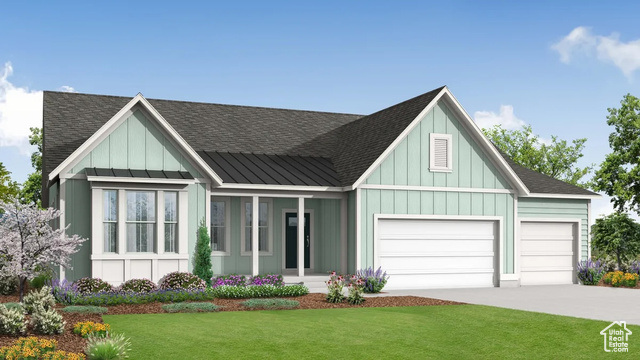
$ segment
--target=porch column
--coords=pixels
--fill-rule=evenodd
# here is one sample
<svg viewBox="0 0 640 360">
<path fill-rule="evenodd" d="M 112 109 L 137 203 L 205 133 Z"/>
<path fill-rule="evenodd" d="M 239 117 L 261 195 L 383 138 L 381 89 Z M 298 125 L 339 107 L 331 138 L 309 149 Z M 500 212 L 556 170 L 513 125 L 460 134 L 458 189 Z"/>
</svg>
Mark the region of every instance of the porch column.
<svg viewBox="0 0 640 360">
<path fill-rule="evenodd" d="M 252 222 L 251 226 L 252 256 L 252 275 L 254 276 L 259 274 L 259 196 L 253 196 L 252 200 Z"/>
<path fill-rule="evenodd" d="M 305 264 L 304 257 L 306 242 L 305 244 L 304 232 L 305 226 L 304 201 L 304 197 L 298 197 L 298 211 L 297 215 L 298 221 L 297 234 L 298 244 L 297 249 L 298 247 L 298 277 L 304 277 Z"/>
</svg>

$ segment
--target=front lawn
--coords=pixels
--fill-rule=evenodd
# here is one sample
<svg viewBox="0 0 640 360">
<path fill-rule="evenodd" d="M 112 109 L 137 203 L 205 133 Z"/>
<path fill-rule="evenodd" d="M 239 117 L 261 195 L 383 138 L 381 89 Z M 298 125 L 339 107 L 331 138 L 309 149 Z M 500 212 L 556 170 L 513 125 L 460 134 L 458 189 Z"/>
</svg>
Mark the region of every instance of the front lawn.
<svg viewBox="0 0 640 360">
<path fill-rule="evenodd" d="M 326 359 L 453 358 L 543 358 L 552 359 L 604 358 L 619 357 L 603 351 L 603 337 L 598 333 L 609 323 L 559 316 L 474 305 L 378 308 L 324 309 L 285 311 L 263 311 L 184 314 L 108 315 L 103 317 L 105 322 L 110 323 L 114 332 L 122 332 L 132 339 L 131 359 L 156 359 L 267 358 L 290 359 L 311 358 Z M 631 331 L 629 353 L 630 357 L 640 355 L 640 326 L 627 326 Z"/>
</svg>

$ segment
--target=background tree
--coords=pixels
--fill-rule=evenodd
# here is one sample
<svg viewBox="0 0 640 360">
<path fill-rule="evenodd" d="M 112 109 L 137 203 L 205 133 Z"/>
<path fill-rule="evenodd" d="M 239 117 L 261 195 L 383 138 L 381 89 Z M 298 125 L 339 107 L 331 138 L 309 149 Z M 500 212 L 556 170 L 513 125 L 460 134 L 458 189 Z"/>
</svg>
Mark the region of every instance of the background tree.
<svg viewBox="0 0 640 360">
<path fill-rule="evenodd" d="M 198 237 L 195 249 L 194 260 L 194 268 L 193 273 L 203 280 L 207 285 L 211 285 L 211 279 L 213 275 L 212 269 L 210 239 L 208 233 L 208 229 L 204 220 L 203 219 L 198 229 Z"/>
<path fill-rule="evenodd" d="M 0 162 L 0 201 L 4 202 L 14 198 L 17 196 L 20 190 L 17 182 L 11 180 L 10 174 L 12 173 L 7 170 L 2 162 Z"/>
<path fill-rule="evenodd" d="M 599 253 L 615 257 L 618 265 L 618 269 L 622 269 L 623 263 L 635 258 L 640 252 L 640 224 L 637 223 L 625 213 L 616 212 L 609 215 L 597 219 L 591 229 L 592 239 L 592 248 Z"/>
<path fill-rule="evenodd" d="M 37 150 L 31 154 L 31 160 L 32 166 L 35 171 L 29 175 L 27 179 L 24 183 L 20 192 L 20 198 L 23 203 L 32 203 L 40 208 L 44 207 L 41 203 L 42 195 L 42 128 L 30 128 L 31 132 L 29 139 L 30 144 L 36 146 Z"/>
<path fill-rule="evenodd" d="M 550 145 L 543 142 L 533 132 L 531 126 L 526 126 L 521 130 L 507 130 L 498 125 L 491 128 L 483 129 L 484 134 L 503 152 L 520 165 L 571 184 L 585 188 L 589 187 L 587 183 L 580 181 L 584 176 L 591 171 L 592 166 L 578 167 L 577 162 L 583 155 L 583 151 L 586 138 L 572 140 L 571 145 L 565 140 L 560 139 L 556 136 L 552 136 Z"/>
<path fill-rule="evenodd" d="M 628 94 L 623 97 L 620 109 L 608 108 L 607 124 L 614 127 L 614 131 L 609 136 L 609 144 L 612 151 L 607 155 L 594 176 L 593 182 L 595 191 L 602 191 L 611 197 L 611 201 L 616 209 L 621 212 L 632 210 L 640 214 L 640 99 Z"/>
<path fill-rule="evenodd" d="M 22 204 L 16 200 L 0 203 L 0 213 L 4 213 L 0 219 L 0 276 L 16 276 L 19 280 L 20 302 L 23 298 L 26 281 L 31 279 L 40 273 L 43 268 L 54 266 L 69 266 L 70 256 L 78 251 L 81 244 L 86 240 L 77 235 L 67 236 L 63 233 L 66 229 L 53 230 L 49 224 L 60 216 L 61 212 L 52 208 L 44 210 L 38 208 L 33 204 Z"/>
</svg>

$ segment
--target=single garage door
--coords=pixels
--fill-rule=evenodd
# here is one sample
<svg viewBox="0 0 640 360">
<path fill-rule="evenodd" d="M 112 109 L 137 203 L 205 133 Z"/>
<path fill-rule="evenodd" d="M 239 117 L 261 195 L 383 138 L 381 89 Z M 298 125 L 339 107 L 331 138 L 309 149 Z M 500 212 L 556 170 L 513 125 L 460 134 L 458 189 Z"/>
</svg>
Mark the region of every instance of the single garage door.
<svg viewBox="0 0 640 360">
<path fill-rule="evenodd" d="M 520 230 L 521 238 L 520 249 L 521 259 L 521 285 L 568 284 L 573 283 L 574 279 L 575 250 L 576 246 L 576 222 L 546 222 L 522 221 Z"/>
<path fill-rule="evenodd" d="M 411 289 L 489 287 L 495 286 L 495 257 L 498 233 L 496 221 L 412 219 L 379 219 L 378 228 L 376 261 L 390 276 L 386 289 Z"/>
</svg>

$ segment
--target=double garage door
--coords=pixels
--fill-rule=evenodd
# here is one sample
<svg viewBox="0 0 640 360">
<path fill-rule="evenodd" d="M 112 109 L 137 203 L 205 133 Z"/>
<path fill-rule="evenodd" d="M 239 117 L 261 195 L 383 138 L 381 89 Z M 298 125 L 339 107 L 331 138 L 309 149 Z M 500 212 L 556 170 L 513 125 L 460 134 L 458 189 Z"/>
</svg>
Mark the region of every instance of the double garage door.
<svg viewBox="0 0 640 360">
<path fill-rule="evenodd" d="M 492 287 L 498 285 L 499 278 L 498 271 L 499 233 L 498 221 L 486 220 L 384 219 L 378 219 L 377 244 L 374 253 L 377 265 L 386 270 L 390 276 L 387 289 L 471 288 L 476 287 Z M 522 222 L 521 231 L 521 285 L 573 283 L 574 246 L 575 234 L 574 223 L 538 222 Z"/>
</svg>

